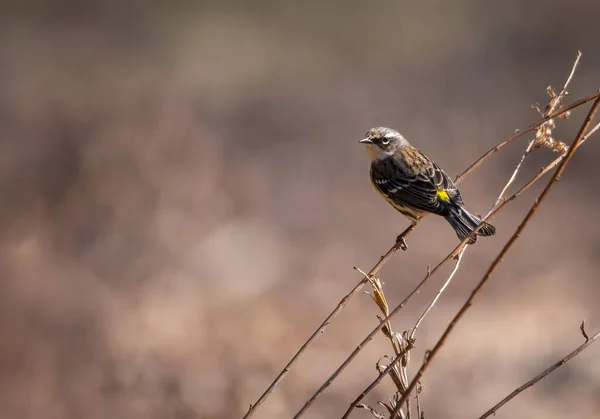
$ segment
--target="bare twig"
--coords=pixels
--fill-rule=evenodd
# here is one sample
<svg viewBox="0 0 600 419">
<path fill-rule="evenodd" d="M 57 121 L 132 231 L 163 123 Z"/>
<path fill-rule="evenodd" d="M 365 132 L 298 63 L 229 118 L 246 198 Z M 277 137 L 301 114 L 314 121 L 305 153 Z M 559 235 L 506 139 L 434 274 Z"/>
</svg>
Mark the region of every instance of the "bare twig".
<svg viewBox="0 0 600 419">
<path fill-rule="evenodd" d="M 577 54 L 576 59 L 573 65 L 570 73 L 567 79 L 559 96 L 564 96 L 567 92 L 566 90 L 571 81 L 573 77 L 582 55 L 581 51 L 578 51 Z M 553 112 L 557 105 L 553 105 L 553 110 L 549 113 Z"/>
<path fill-rule="evenodd" d="M 571 110 L 583 105 L 584 104 L 592 101 L 600 97 L 600 90 L 593 94 L 570 104 L 547 116 L 540 119 L 532 124 L 528 127 L 522 130 L 516 130 L 515 133 L 505 140 L 499 143 L 486 152 L 462 173 L 456 177 L 455 182 L 459 183 L 476 169 L 486 160 L 492 155 L 516 139 L 524 135 L 537 129 L 542 124 L 550 119 L 558 117 L 567 113 Z"/>
<path fill-rule="evenodd" d="M 358 407 L 366 410 L 377 419 L 385 419 L 385 416 L 382 414 L 378 412 L 373 408 L 372 407 L 365 404 L 360 404 L 362 405 L 356 406 Z"/>
<path fill-rule="evenodd" d="M 570 159 L 571 159 L 583 138 L 600 104 L 600 97 L 595 100 L 572 145 L 564 157 L 556 171 L 542 192 L 536 200 L 521 223 L 490 266 L 485 274 L 472 292 L 470 296 L 450 323 L 422 365 L 409 385 L 406 393 L 402 397 L 389 418 L 393 419 L 396 417 L 401 406 L 404 401 L 409 395 L 423 375 L 425 371 L 446 341 L 455 326 L 469 309 L 477 295 L 518 238 L 545 198 L 555 183 L 560 177 Z"/>
<path fill-rule="evenodd" d="M 418 419 L 423 419 L 424 415 L 420 405 L 420 395 L 422 391 L 422 385 L 420 382 L 417 384 L 416 393 L 416 401 L 417 409 Z"/>
<path fill-rule="evenodd" d="M 384 377 L 393 369 L 404 355 L 414 346 L 409 341 L 409 345 L 400 353 L 394 357 L 386 368 L 381 371 L 378 376 L 351 404 L 349 408 L 345 413 L 342 418 L 343 419 L 348 418 L 354 408 L 360 406 L 360 401 L 379 384 Z"/>
<path fill-rule="evenodd" d="M 585 338 L 586 342 L 590 339 L 586 332 L 585 327 L 585 320 L 583 320 L 580 326 L 580 330 L 584 338 Z"/>
<path fill-rule="evenodd" d="M 425 317 L 437 302 L 441 295 L 449 284 L 455 275 L 459 268 L 460 263 L 465 252 L 468 246 L 464 246 L 459 252 L 455 265 L 447 279 L 437 293 L 427 308 L 420 317 L 413 328 L 411 330 L 409 337 L 409 341 L 414 340 L 416 332 L 421 323 Z"/>
<path fill-rule="evenodd" d="M 498 198 L 492 207 L 493 208 L 503 199 L 504 195 L 517 176 L 525 159 L 535 147 L 540 138 L 551 136 L 552 130 L 554 127 L 554 119 L 552 117 L 538 126 L 536 136 L 529 143 L 524 153 L 509 179 L 502 190 Z M 573 77 L 580 60 L 582 54 L 578 51 L 577 56 L 570 73 L 559 94 L 551 96 L 545 110 L 542 114 L 542 117 L 548 117 L 554 113 L 560 106 L 564 97 L 567 93 L 567 88 Z M 552 89 L 548 88 L 550 92 Z"/>
<path fill-rule="evenodd" d="M 600 332 L 598 332 L 588 339 L 586 335 L 586 341 L 572 352 L 531 380 L 519 387 L 498 403 L 482 415 L 479 419 L 484 419 L 496 413 L 498 409 L 522 392 L 535 384 L 550 374 L 559 367 L 565 364 L 584 350 L 596 340 L 600 337 Z"/>
<path fill-rule="evenodd" d="M 592 135 L 599 129 L 600 129 L 600 121 L 599 123 L 595 125 L 592 129 L 590 129 L 582 141 L 582 142 L 586 140 Z"/>
<path fill-rule="evenodd" d="M 304 352 L 309 349 L 325 330 L 330 323 L 334 320 L 353 297 L 362 290 L 367 282 L 367 278 L 363 278 L 338 304 L 334 309 L 297 352 L 260 397 L 249 409 L 245 415 L 244 419 L 250 418 L 288 373 L 293 366 L 297 363 Z M 600 97 L 600 90 L 593 94 L 568 105 L 548 116 L 540 119 L 523 130 L 515 132 L 511 137 L 499 143 L 483 155 L 461 174 L 456 179 L 456 183 L 458 184 L 474 171 L 486 160 L 493 154 L 516 139 L 529 132 L 533 131 L 548 119 L 557 117 L 597 98 Z M 402 245 L 402 241 L 397 241 L 370 271 L 368 275 L 376 275 L 383 266 Z M 416 229 L 417 225 L 411 225 L 400 235 L 406 238 Z"/>
</svg>

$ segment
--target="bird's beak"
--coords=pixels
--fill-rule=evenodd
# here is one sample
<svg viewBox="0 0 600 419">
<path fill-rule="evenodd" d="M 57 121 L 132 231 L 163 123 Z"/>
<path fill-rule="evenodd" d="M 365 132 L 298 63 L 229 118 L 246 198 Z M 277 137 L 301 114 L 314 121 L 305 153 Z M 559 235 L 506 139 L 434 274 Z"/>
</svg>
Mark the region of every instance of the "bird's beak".
<svg viewBox="0 0 600 419">
<path fill-rule="evenodd" d="M 359 143 L 366 144 L 373 144 L 372 140 L 368 138 L 364 138 L 359 141 Z"/>
</svg>

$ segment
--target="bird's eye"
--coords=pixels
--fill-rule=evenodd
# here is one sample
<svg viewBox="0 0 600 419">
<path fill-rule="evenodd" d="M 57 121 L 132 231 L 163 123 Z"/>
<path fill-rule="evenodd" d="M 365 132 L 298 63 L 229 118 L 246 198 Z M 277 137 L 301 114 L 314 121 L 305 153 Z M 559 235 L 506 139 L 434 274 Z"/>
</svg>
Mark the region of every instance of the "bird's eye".
<svg viewBox="0 0 600 419">
<path fill-rule="evenodd" d="M 381 143 L 384 145 L 388 145 L 390 141 L 390 139 L 385 137 L 381 140 Z"/>
</svg>

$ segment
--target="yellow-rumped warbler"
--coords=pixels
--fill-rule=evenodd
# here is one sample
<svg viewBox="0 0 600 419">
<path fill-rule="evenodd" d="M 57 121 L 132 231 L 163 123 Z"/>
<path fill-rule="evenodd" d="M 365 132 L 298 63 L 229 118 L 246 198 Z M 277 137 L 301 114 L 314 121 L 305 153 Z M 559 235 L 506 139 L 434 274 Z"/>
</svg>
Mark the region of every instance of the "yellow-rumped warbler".
<svg viewBox="0 0 600 419">
<path fill-rule="evenodd" d="M 393 129 L 378 126 L 368 131 L 365 138 L 359 142 L 367 145 L 368 153 L 371 159 L 370 176 L 375 189 L 396 209 L 405 216 L 414 224 L 427 212 L 443 216 L 453 228 L 461 240 L 468 236 L 483 220 L 467 211 L 460 193 L 455 184 L 439 166 L 410 144 L 403 136 Z M 487 223 L 468 241 L 469 245 L 476 242 L 478 236 L 492 236 L 496 230 L 492 225 Z"/>
</svg>

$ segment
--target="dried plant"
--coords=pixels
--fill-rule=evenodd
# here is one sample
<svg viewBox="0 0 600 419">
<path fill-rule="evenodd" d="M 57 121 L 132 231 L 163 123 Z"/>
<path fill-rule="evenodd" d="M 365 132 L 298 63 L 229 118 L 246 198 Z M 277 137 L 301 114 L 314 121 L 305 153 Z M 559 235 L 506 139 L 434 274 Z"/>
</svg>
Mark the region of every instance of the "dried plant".
<svg viewBox="0 0 600 419">
<path fill-rule="evenodd" d="M 550 99 L 543 109 L 535 105 L 542 118 L 525 129 L 517 132 L 485 153 L 455 180 L 458 184 L 495 153 L 510 143 L 530 132 L 535 132 L 534 138 L 529 141 L 522 156 L 484 219 L 491 219 L 510 202 L 517 198 L 550 171 L 557 168 L 553 175 L 524 218 L 502 249 L 433 348 L 425 353 L 425 359 L 413 377 L 409 379 L 410 354 L 415 345 L 419 328 L 459 270 L 461 262 L 469 247 L 466 238 L 433 268 L 428 267 L 425 276 L 409 294 L 391 310 L 381 279 L 376 275 L 398 249 L 407 250 L 406 240 L 419 225 L 412 225 L 399 235 L 395 243 L 369 272 L 355 268 L 364 277 L 342 300 L 301 348 L 243 418 L 251 417 L 303 354 L 310 347 L 354 296 L 360 292 L 368 283 L 371 287 L 370 296 L 381 312 L 378 325 L 363 339 L 346 359 L 306 402 L 293 418 L 300 418 L 314 402 L 367 345 L 380 330 L 389 341 L 393 351 L 393 356 L 385 356 L 376 362 L 377 376 L 349 405 L 341 419 L 349 417 L 356 408 L 364 409 L 377 418 L 423 419 L 424 415 L 419 397 L 422 391 L 421 379 L 456 325 L 462 318 L 504 257 L 509 251 L 536 212 L 576 151 L 583 144 L 600 128 L 600 122 L 589 129 L 600 102 L 600 90 L 567 106 L 563 103 L 581 57 L 579 53 L 563 86 L 558 93 L 551 87 L 546 88 Z M 435 294 L 412 328 L 401 332 L 394 331 L 391 320 L 437 271 L 443 264 L 454 259 L 454 267 L 441 287 Z M 523 164 L 529 154 L 540 147 L 547 147 L 559 155 L 536 175 L 507 198 L 507 192 L 516 179 Z M 558 118 L 567 119 L 573 110 L 593 100 L 593 104 L 571 146 L 555 139 L 553 134 Z M 582 333 L 586 339 L 585 343 L 534 379 L 520 387 L 482 416 L 484 418 L 493 414 L 503 405 L 522 391 L 531 386 L 582 351 L 600 336 L 600 331 L 589 339 L 582 325 Z M 379 406 L 385 409 L 385 414 L 361 402 L 386 376 L 390 377 L 396 389 L 388 401 L 378 401 Z M 383 364 L 382 359 L 388 360 L 387 365 Z"/>
</svg>

